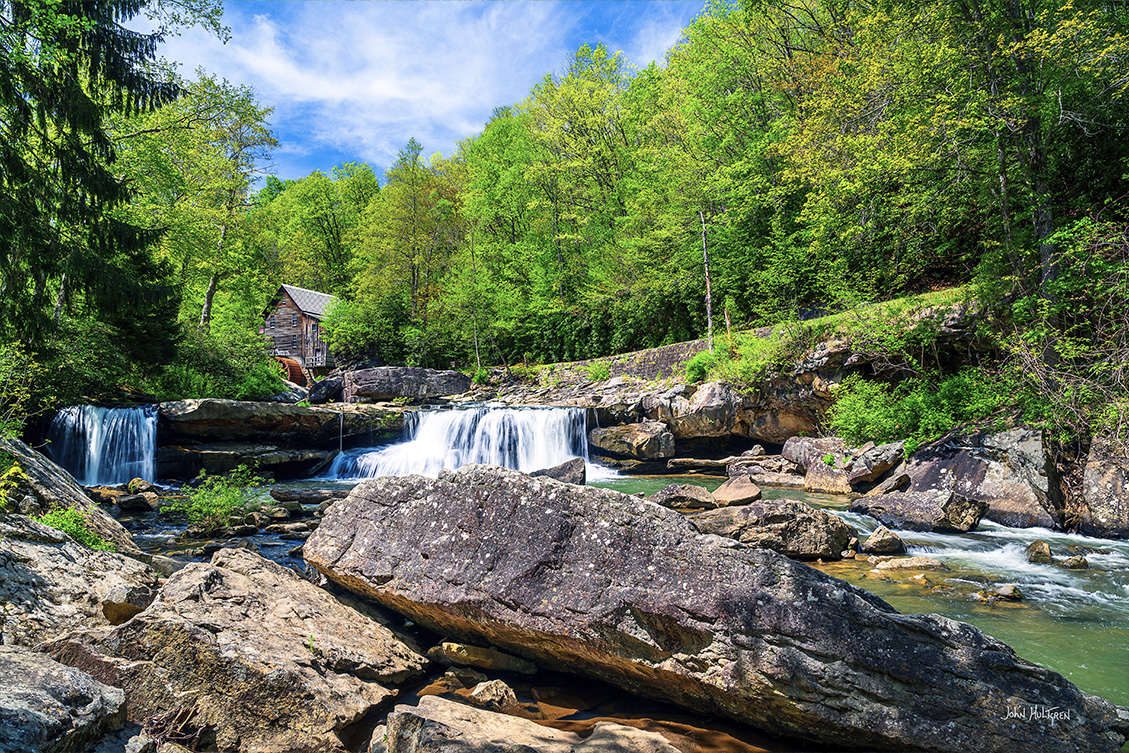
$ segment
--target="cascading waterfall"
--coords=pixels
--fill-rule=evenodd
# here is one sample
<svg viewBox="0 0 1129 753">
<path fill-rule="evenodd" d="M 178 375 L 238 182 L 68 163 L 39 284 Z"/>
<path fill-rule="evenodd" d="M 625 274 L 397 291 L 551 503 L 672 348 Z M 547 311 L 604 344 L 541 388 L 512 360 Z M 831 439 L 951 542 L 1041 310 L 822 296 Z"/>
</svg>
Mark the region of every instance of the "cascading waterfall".
<svg viewBox="0 0 1129 753">
<path fill-rule="evenodd" d="M 419 411 L 405 414 L 403 442 L 381 448 L 362 448 L 341 453 L 334 460 L 327 472 L 329 478 L 368 478 L 380 476 L 418 474 L 434 476 L 443 468 L 455 468 L 474 463 L 499 465 L 527 472 L 551 467 L 577 457 L 587 459 L 586 421 L 585 410 L 580 408 L 479 408 Z"/>
<path fill-rule="evenodd" d="M 111 408 L 89 405 L 62 408 L 53 420 L 48 433 L 50 456 L 82 483 L 91 486 L 126 483 L 135 477 L 153 481 L 156 475 L 156 439 L 157 405 L 127 408 Z"/>
</svg>

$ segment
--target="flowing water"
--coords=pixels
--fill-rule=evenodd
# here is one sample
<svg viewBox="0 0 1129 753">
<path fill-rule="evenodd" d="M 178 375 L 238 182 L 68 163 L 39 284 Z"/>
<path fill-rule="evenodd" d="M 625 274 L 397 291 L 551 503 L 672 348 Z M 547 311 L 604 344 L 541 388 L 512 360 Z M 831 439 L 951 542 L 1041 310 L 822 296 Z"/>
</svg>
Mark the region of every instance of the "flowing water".
<svg viewBox="0 0 1129 753">
<path fill-rule="evenodd" d="M 48 434 L 48 450 L 53 460 L 71 473 L 81 483 L 89 486 L 121 484 L 138 477 L 152 482 L 156 475 L 156 437 L 157 405 L 126 408 L 110 408 L 92 405 L 63 407 L 52 421 Z"/>
<path fill-rule="evenodd" d="M 464 409 L 444 410 L 423 410 L 405 414 L 403 438 L 401 442 L 383 447 L 365 447 L 342 452 L 334 459 L 325 476 L 331 479 L 373 478 L 378 476 L 419 474 L 435 477 L 442 468 L 452 469 L 475 463 L 498 465 L 527 472 L 549 468 L 576 457 L 587 459 L 586 411 L 579 408 L 494 408 L 478 406 Z"/>
<path fill-rule="evenodd" d="M 820 569 L 874 593 L 903 613 L 929 612 L 968 622 L 1013 647 L 1019 655 L 1060 673 L 1082 689 L 1122 705 L 1129 705 L 1129 542 L 1107 540 L 1041 529 L 1015 529 L 983 520 L 976 531 L 966 534 L 945 534 L 898 531 L 911 555 L 924 555 L 944 562 L 951 570 L 926 572 L 926 585 L 907 580 L 910 573 L 878 573 L 864 558 L 816 565 Z M 835 495 L 811 494 L 796 490 L 764 488 L 765 499 L 796 498 L 845 518 L 865 538 L 878 524 L 868 516 L 847 512 L 850 499 Z M 717 477 L 674 477 L 624 478 L 593 484 L 629 493 L 652 493 L 671 483 L 694 483 L 713 490 L 725 480 Z M 1058 565 L 1038 565 L 1026 562 L 1025 547 L 1039 538 L 1049 542 L 1056 559 L 1083 553 L 1091 566 L 1086 570 L 1068 570 Z M 1019 602 L 982 601 L 977 592 L 991 592 L 1005 584 L 1017 585 L 1024 598 Z"/>
</svg>

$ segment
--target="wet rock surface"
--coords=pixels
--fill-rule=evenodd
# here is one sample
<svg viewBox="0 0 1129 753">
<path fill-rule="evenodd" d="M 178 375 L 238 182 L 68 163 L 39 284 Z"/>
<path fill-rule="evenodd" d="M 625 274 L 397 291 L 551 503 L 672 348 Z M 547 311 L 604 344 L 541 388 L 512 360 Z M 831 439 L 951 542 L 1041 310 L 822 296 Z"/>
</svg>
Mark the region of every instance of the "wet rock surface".
<svg viewBox="0 0 1129 753">
<path fill-rule="evenodd" d="M 856 533 L 853 528 L 838 517 L 824 511 L 815 509 L 799 501 L 783 499 L 750 503 L 746 505 L 696 513 L 690 517 L 691 523 L 701 532 L 735 539 L 748 546 L 769 549 L 794 559 L 839 559 Z"/>
<path fill-rule="evenodd" d="M 75 628 L 110 625 L 124 602 L 155 592 L 159 583 L 159 573 L 144 564 L 121 554 L 92 550 L 76 542 L 64 533 L 21 515 L 0 514 L 0 617 L 3 643 L 30 646 Z"/>
<path fill-rule="evenodd" d="M 232 751 L 343 751 L 340 735 L 374 708 L 392 700 L 399 686 L 419 674 L 428 661 L 376 619 L 375 609 L 358 610 L 298 576 L 295 572 L 241 549 L 221 549 L 209 564 L 193 563 L 171 576 L 150 608 L 116 628 L 75 632 L 44 645 L 53 658 L 125 690 L 129 719 L 138 723 L 153 715 L 182 713 L 184 726 L 204 731 L 200 743 Z"/>
<path fill-rule="evenodd" d="M 45 655 L 22 647 L 3 645 L 0 649 L 0 753 L 86 753 L 103 734 L 119 729 L 125 722 L 125 704 L 123 691 L 97 681 L 83 672 L 63 665 Z"/>
<path fill-rule="evenodd" d="M 598 722 L 590 734 L 584 735 L 550 728 L 525 719 L 475 708 L 439 697 L 429 696 L 421 699 L 418 706 L 397 706 L 388 719 L 386 732 L 387 742 L 372 746 L 373 753 L 467 753 L 471 751 L 516 751 L 546 753 L 679 753 L 660 734 L 610 722 Z"/>
<path fill-rule="evenodd" d="M 953 532 L 967 532 L 975 529 L 988 507 L 986 502 L 961 496 L 951 491 L 934 491 L 930 492 L 915 492 L 893 493 L 856 499 L 850 507 L 850 511 L 871 515 L 890 528 L 918 531 Z"/>
<path fill-rule="evenodd" d="M 472 466 L 434 478 L 388 478 L 360 484 L 346 500 L 333 506 L 304 549 L 308 562 L 340 584 L 399 612 L 441 634 L 482 640 L 551 668 L 603 679 L 630 691 L 746 722 L 779 735 L 870 749 L 953 751 L 1116 751 L 1129 724 L 1112 704 L 1081 692 L 1059 675 L 1019 659 L 1010 648 L 969 626 L 931 614 L 900 615 L 876 597 L 771 551 L 743 547 L 720 537 L 697 534 L 679 514 L 608 490 L 576 487 L 494 468 Z M 1069 722 L 1055 727 L 1008 723 L 1006 711 L 1018 704 L 1072 709 Z"/>
</svg>

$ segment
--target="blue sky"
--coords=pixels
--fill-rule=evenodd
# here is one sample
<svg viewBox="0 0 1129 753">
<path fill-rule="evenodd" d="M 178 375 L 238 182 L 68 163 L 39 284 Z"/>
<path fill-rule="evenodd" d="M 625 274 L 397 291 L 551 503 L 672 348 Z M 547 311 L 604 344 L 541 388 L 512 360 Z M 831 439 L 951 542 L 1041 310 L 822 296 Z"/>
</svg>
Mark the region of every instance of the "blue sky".
<svg viewBox="0 0 1129 753">
<path fill-rule="evenodd" d="M 228 0 L 223 21 L 232 31 L 227 44 L 195 28 L 167 40 L 160 54 L 181 64 L 181 74 L 190 77 L 198 66 L 234 83 L 251 85 L 263 104 L 274 108 L 272 123 L 280 145 L 274 154 L 272 172 L 282 178 L 296 178 L 349 161 L 369 161 L 381 176 L 410 137 L 422 142 L 425 155 L 454 153 L 457 140 L 479 133 L 495 107 L 517 103 L 546 74 L 565 71 L 578 47 L 602 43 L 640 68 L 663 58 L 704 5 L 706 0 L 496 0 L 303 2 L 295 0 Z"/>
</svg>

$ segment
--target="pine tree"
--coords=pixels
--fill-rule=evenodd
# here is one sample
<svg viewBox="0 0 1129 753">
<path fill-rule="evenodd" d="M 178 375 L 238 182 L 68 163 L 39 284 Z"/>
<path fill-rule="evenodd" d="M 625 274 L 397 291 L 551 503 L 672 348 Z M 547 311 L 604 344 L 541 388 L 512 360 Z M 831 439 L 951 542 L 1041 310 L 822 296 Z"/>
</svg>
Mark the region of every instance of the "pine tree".
<svg viewBox="0 0 1129 753">
<path fill-rule="evenodd" d="M 154 273 L 148 248 L 155 234 L 116 219 L 111 211 L 129 198 L 130 188 L 112 169 L 116 151 L 105 121 L 107 114 L 145 111 L 172 100 L 179 93 L 175 84 L 159 80 L 144 68 L 155 59 L 162 33 L 138 33 L 122 26 L 146 6 L 141 0 L 108 0 L 49 3 L 38 0 L 0 0 L 0 301 L 0 338 L 17 337 L 37 345 L 50 330 L 51 318 L 78 299 L 93 313 L 110 315 L 137 308 L 152 310 L 172 293 Z"/>
</svg>

